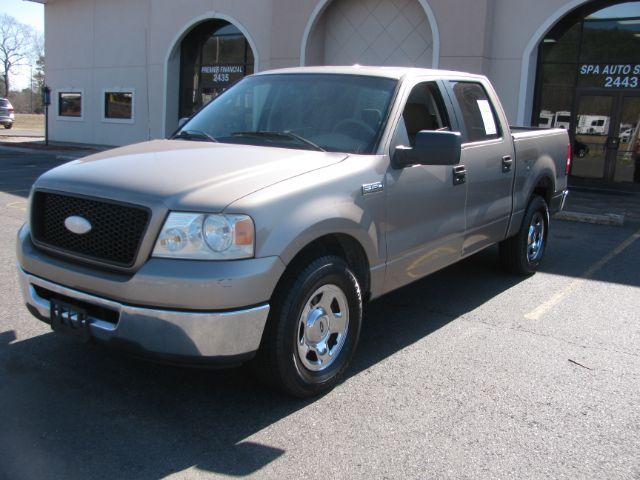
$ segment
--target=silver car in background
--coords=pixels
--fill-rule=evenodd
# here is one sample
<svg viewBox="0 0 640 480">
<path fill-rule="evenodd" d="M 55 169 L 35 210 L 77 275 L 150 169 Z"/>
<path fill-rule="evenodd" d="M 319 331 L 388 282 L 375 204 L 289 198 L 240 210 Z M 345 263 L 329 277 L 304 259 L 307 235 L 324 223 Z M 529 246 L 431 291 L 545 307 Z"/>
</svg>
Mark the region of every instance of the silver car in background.
<svg viewBox="0 0 640 480">
<path fill-rule="evenodd" d="M 0 122 L 4 127 L 6 129 L 11 129 L 15 120 L 14 109 L 12 105 L 7 98 L 0 98 Z"/>
</svg>

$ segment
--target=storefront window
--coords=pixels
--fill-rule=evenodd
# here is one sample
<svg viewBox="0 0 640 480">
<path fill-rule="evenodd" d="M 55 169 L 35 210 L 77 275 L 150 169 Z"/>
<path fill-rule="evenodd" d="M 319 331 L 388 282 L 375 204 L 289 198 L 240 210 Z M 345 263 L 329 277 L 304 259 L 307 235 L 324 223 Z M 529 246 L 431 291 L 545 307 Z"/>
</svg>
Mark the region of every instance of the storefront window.
<svg viewBox="0 0 640 480">
<path fill-rule="evenodd" d="M 595 19 L 589 19 L 584 22 L 580 59 L 582 63 L 594 62 L 625 63 L 637 61 L 640 48 L 640 19 L 605 20 Z M 638 16 L 640 16 L 640 4 L 638 4 Z"/>
<path fill-rule="evenodd" d="M 61 117 L 82 118 L 82 92 L 59 92 L 58 97 L 58 116 Z"/>
<path fill-rule="evenodd" d="M 580 23 L 571 25 L 566 31 L 561 31 L 556 34 L 550 34 L 546 37 L 541 46 L 541 57 L 543 63 L 556 62 L 562 63 L 571 62 L 576 62 L 578 58 L 580 41 L 582 29 Z"/>
<path fill-rule="evenodd" d="M 575 105 L 576 87 L 611 88 L 640 88 L 640 2 L 625 2 L 618 5 L 606 7 L 604 2 L 596 2 L 586 10 L 580 10 L 573 13 L 556 25 L 543 40 L 540 47 L 536 102 L 536 107 L 532 121 L 533 125 L 548 126 L 549 115 L 555 116 L 558 111 L 569 111 Z"/>
<path fill-rule="evenodd" d="M 233 25 L 227 22 L 218 20 L 212 20 L 202 24 L 192 30 L 182 42 L 181 59 L 180 117 L 186 117 L 192 114 L 245 76 L 253 73 L 254 67 L 254 58 L 252 50 L 243 34 Z"/>
<path fill-rule="evenodd" d="M 129 91 L 106 91 L 104 95 L 104 118 L 107 120 L 133 120 L 133 92 Z"/>
<path fill-rule="evenodd" d="M 543 40 L 539 48 L 539 59 L 532 125 L 564 128 L 569 131 L 573 147 L 572 176 L 603 181 L 607 183 L 639 182 L 640 172 L 635 172 L 636 162 L 631 160 L 638 134 L 640 95 L 640 2 L 618 2 L 594 1 L 573 12 L 555 26 Z M 623 147 L 626 153 L 621 155 Z"/>
</svg>

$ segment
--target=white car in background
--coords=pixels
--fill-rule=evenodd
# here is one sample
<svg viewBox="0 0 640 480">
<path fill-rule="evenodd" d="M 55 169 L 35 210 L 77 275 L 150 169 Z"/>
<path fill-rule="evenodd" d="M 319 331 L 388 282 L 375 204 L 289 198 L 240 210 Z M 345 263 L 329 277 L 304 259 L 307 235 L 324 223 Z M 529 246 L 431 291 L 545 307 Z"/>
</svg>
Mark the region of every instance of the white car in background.
<svg viewBox="0 0 640 480">
<path fill-rule="evenodd" d="M 12 105 L 7 98 L 0 98 L 0 122 L 4 127 L 6 129 L 11 129 L 13 125 L 15 118 L 14 113 L 14 109 Z"/>
</svg>

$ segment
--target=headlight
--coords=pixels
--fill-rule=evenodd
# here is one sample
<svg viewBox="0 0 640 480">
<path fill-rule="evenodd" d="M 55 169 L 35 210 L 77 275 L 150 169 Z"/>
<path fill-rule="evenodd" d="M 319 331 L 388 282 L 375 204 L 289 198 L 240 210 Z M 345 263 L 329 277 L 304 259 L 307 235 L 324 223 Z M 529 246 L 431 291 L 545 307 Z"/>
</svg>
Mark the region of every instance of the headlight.
<svg viewBox="0 0 640 480">
<path fill-rule="evenodd" d="M 153 257 L 210 260 L 227 260 L 249 258 L 254 256 L 254 225 L 252 219 L 245 215 L 211 215 L 195 213 L 185 213 L 171 212 L 168 217 L 161 231 L 153 252 Z"/>
</svg>

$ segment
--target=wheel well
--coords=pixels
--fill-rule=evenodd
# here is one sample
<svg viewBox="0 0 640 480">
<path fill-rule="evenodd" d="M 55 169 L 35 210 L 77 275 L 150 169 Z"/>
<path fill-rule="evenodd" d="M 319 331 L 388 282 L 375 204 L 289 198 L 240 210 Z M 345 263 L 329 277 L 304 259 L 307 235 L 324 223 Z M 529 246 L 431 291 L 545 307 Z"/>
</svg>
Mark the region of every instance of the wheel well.
<svg viewBox="0 0 640 480">
<path fill-rule="evenodd" d="M 540 197 L 544 198 L 548 205 L 550 204 L 553 193 L 553 184 L 549 177 L 544 176 L 540 179 L 534 188 L 533 193 L 535 195 L 542 196 Z"/>
<path fill-rule="evenodd" d="M 368 258 L 361 244 L 354 238 L 345 234 L 331 234 L 318 238 L 300 250 L 296 255 L 288 264 L 283 276 L 278 283 L 279 284 L 289 275 L 294 274 L 302 269 L 315 259 L 325 255 L 335 255 L 345 260 L 355 275 L 362 289 L 363 299 L 368 299 L 370 291 L 370 272 Z"/>
</svg>

